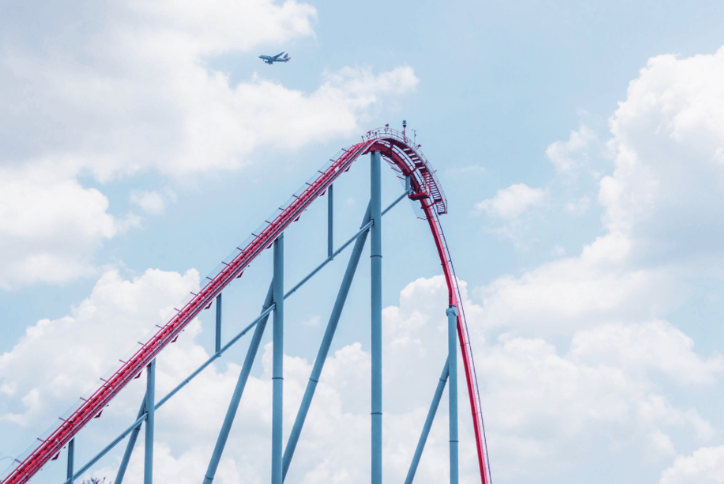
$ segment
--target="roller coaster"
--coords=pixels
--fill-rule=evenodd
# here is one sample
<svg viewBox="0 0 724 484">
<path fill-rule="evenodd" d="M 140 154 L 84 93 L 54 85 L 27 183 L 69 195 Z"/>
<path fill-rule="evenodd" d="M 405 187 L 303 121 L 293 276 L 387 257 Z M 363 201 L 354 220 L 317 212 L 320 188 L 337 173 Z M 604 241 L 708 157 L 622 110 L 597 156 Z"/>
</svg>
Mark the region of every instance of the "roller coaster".
<svg viewBox="0 0 724 484">
<path fill-rule="evenodd" d="M 93 393 L 81 401 L 67 418 L 62 419 L 53 431 L 10 467 L 1 484 L 24 484 L 67 447 L 67 477 L 63 484 L 72 484 L 124 439 L 129 439 L 114 483 L 121 484 L 138 436 L 144 427 L 144 484 L 151 484 L 153 479 L 153 452 L 155 412 L 196 376 L 245 335 L 253 330 L 252 339 L 205 476 L 198 476 L 206 484 L 213 481 L 269 316 L 273 318 L 272 484 L 283 484 L 310 406 L 367 237 L 371 239 L 371 479 L 373 484 L 382 483 L 382 365 L 381 242 L 382 216 L 405 197 L 418 204 L 431 232 L 443 270 L 448 292 L 448 356 L 415 451 L 405 483 L 412 484 L 446 383 L 450 400 L 450 483 L 458 483 L 457 352 L 460 348 L 473 423 L 480 480 L 482 484 L 492 484 L 476 370 L 460 291 L 440 219 L 448 210 L 447 201 L 434 169 L 419 148 L 405 133 L 386 127 L 366 132 L 361 141 L 342 151 L 327 163 L 204 280 L 199 291 L 191 295 L 158 330 Z M 282 443 L 282 426 L 284 301 L 352 243 L 352 253 L 299 410 L 286 447 Z M 155 368 L 157 355 L 178 337 L 187 325 L 202 311 L 216 303 L 216 329 L 215 354 L 159 401 L 155 400 Z M 313 202 L 328 193 L 328 258 L 288 292 L 284 292 L 284 232 Z M 243 273 L 262 251 L 273 248 L 273 277 L 261 314 L 223 347 L 220 337 L 222 291 Z M 146 371 L 146 393 L 135 421 L 87 463 L 76 468 L 74 461 L 74 436 L 93 419 L 99 416 L 112 399 Z M 370 201 L 358 232 L 338 249 L 333 248 L 333 183 L 363 155 L 370 155 Z M 385 160 L 405 185 L 404 192 L 386 210 L 381 207 L 381 160 Z"/>
</svg>

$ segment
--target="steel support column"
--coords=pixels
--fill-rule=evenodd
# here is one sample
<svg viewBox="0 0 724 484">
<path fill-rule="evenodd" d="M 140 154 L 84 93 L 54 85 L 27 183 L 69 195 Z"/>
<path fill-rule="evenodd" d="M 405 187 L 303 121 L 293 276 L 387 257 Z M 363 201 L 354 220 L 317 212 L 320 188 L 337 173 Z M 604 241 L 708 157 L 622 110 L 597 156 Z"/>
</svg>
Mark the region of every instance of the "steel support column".
<svg viewBox="0 0 724 484">
<path fill-rule="evenodd" d="M 448 356 L 449 370 L 449 407 L 450 461 L 450 484 L 458 484 L 458 417 L 457 384 L 457 346 L 458 342 L 457 325 L 458 309 L 452 304 L 446 311 L 448 318 L 448 346 L 449 352 Z"/>
<path fill-rule="evenodd" d="M 284 237 L 283 233 L 274 241 L 274 264 L 273 297 L 275 305 L 273 323 L 273 397 L 272 420 L 272 484 L 282 484 L 283 480 L 282 463 L 283 400 L 283 351 L 284 307 L 284 286 L 283 282 L 284 268 Z"/>
<path fill-rule="evenodd" d="M 211 484 L 214 478 L 237 411 L 262 338 L 268 318 L 268 313 L 264 318 L 259 321 L 256 327 L 251 341 L 231 400 L 210 461 L 204 480 L 204 484 Z M 262 313 L 271 306 L 273 297 L 273 281 L 268 292 L 262 309 Z"/>
<path fill-rule="evenodd" d="M 409 470 L 404 484 L 412 484 L 422 454 L 433 422 L 448 378 L 449 368 L 449 358 L 445 364 L 434 395 L 422 432 Z"/>
<path fill-rule="evenodd" d="M 221 340 L 222 318 L 222 294 L 219 294 L 216 298 L 216 321 L 215 344 L 215 353 L 218 354 L 221 349 Z"/>
<path fill-rule="evenodd" d="M 145 437 L 145 447 L 144 476 L 144 484 L 152 484 L 153 478 L 153 454 L 154 432 L 155 408 L 155 369 L 156 361 L 154 358 L 147 368 L 146 412 Z"/>
<path fill-rule="evenodd" d="M 283 478 L 285 478 L 298 441 L 325 362 L 343 309 L 366 241 L 367 234 L 365 231 L 356 241 L 329 320 L 317 357 L 296 418 L 283 456 Z M 363 227 L 369 222 L 371 209 L 369 204 L 361 226 Z"/>
<path fill-rule="evenodd" d="M 118 471 L 114 484 L 121 484 L 123 480 L 133 450 L 139 433 L 140 433 L 140 425 L 134 428 L 131 434 Z M 140 419 L 145 412 L 146 404 L 146 397 L 145 395 L 141 405 L 136 420 Z"/>
<path fill-rule="evenodd" d="M 373 224 L 371 228 L 371 374 L 371 484 L 382 484 L 382 301 L 381 270 L 382 264 L 381 241 L 381 159 L 380 152 L 372 151 L 371 158 L 370 184 L 371 188 L 371 217 Z"/>
<path fill-rule="evenodd" d="M 328 257 L 332 257 L 334 252 L 333 245 L 333 202 L 334 204 L 333 195 L 333 185 L 330 185 L 328 189 Z"/>
<path fill-rule="evenodd" d="M 67 467 L 67 482 L 73 484 L 74 460 L 74 437 L 68 444 Z"/>
</svg>

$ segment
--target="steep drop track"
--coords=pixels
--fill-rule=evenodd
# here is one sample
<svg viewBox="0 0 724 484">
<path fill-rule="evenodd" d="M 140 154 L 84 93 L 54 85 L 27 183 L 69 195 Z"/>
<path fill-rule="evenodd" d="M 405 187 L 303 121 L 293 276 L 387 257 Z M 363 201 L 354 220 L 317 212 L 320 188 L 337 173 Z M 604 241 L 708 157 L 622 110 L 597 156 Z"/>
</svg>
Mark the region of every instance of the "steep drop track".
<svg viewBox="0 0 724 484">
<path fill-rule="evenodd" d="M 447 202 L 434 170 L 421 152 L 404 133 L 386 127 L 368 132 L 360 142 L 342 151 L 340 155 L 328 163 L 293 196 L 258 233 L 254 233 L 247 245 L 237 248 L 238 253 L 228 262 L 223 262 L 222 270 L 206 280 L 200 291 L 187 303 L 115 373 L 76 410 L 46 439 L 8 475 L 2 484 L 24 484 L 50 460 L 92 419 L 100 414 L 105 406 L 156 357 L 161 350 L 176 338 L 189 322 L 212 303 L 218 294 L 246 269 L 255 258 L 265 249 L 320 196 L 324 194 L 335 179 L 350 168 L 351 164 L 361 156 L 377 150 L 400 178 L 410 178 L 409 198 L 419 202 L 433 236 L 447 283 L 450 304 L 459 308 L 458 331 L 474 427 L 481 480 L 482 484 L 491 484 L 482 413 L 472 350 L 459 288 L 439 217 L 447 212 Z"/>
</svg>

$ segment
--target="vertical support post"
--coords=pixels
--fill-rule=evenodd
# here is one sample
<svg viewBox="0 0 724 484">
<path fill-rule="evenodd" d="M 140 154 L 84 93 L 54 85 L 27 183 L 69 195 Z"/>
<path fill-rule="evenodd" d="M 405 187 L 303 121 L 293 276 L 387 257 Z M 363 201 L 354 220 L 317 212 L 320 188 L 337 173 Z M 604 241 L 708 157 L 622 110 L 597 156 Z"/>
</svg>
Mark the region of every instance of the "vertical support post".
<svg viewBox="0 0 724 484">
<path fill-rule="evenodd" d="M 134 428 L 131 434 L 118 471 L 114 484 L 121 484 L 123 480 L 134 447 L 139 433 L 140 433 L 140 424 L 138 427 Z M 145 411 L 146 397 L 144 394 L 144 398 L 141 404 L 136 420 L 140 419 Z"/>
<path fill-rule="evenodd" d="M 449 367 L 449 406 L 450 460 L 450 484 L 458 484 L 458 412 L 457 389 L 457 324 L 458 310 L 453 304 L 446 311 L 448 318 L 448 343 L 449 353 L 448 357 Z"/>
<path fill-rule="evenodd" d="M 283 345 L 284 301 L 284 285 L 283 281 L 284 269 L 284 237 L 283 233 L 274 241 L 274 265 L 273 296 L 275 305 L 273 321 L 273 398 L 272 421 L 272 484 L 283 484 L 282 462 L 283 456 L 282 452 L 283 406 Z"/>
<path fill-rule="evenodd" d="M 67 481 L 69 484 L 73 484 L 74 464 L 74 438 L 70 440 L 68 445 L 68 449 L 67 472 Z"/>
<path fill-rule="evenodd" d="M 381 183 L 380 152 L 374 150 L 371 154 L 371 175 L 370 179 L 371 189 L 371 218 L 373 222 L 371 229 L 371 373 L 371 484 L 382 484 L 382 301 L 381 272 L 382 264 L 381 241 Z"/>
<path fill-rule="evenodd" d="M 409 175 L 408 174 L 405 178 L 405 194 L 406 192 L 409 196 L 411 189 L 411 179 Z"/>
<path fill-rule="evenodd" d="M 156 361 L 154 358 L 147 368 L 146 412 L 145 435 L 145 449 L 144 472 L 144 484 L 152 484 L 153 478 L 153 454 L 154 432 L 155 408 L 155 369 Z"/>
<path fill-rule="evenodd" d="M 328 191 L 328 257 L 332 257 L 334 252 L 333 241 L 333 185 L 330 185 Z"/>
<path fill-rule="evenodd" d="M 215 345 L 215 353 L 218 354 L 221 349 L 221 332 L 222 318 L 221 320 L 222 312 L 222 294 L 220 293 L 216 299 L 216 322 Z"/>
<path fill-rule="evenodd" d="M 268 320 L 268 314 L 258 322 L 253 335 L 230 403 L 211 458 L 207 470 L 204 480 L 204 484 L 211 484 L 214 479 L 224 449 L 250 373 Z M 271 306 L 273 299 L 273 281 L 269 288 L 262 310 L 262 313 Z M 117 482 L 114 484 L 121 484 Z"/>
<path fill-rule="evenodd" d="M 283 478 L 285 478 L 298 441 L 319 380 L 343 309 L 366 241 L 368 233 L 366 232 L 357 238 L 343 279 L 321 344 L 296 418 L 283 456 Z M 362 227 L 369 222 L 371 209 L 369 205 L 363 220 Z"/>
<path fill-rule="evenodd" d="M 404 484 L 412 484 L 422 454 L 437 410 L 448 378 L 449 370 L 449 358 L 446 362 L 437 386 L 436 391 L 427 416 L 412 462 Z"/>
</svg>

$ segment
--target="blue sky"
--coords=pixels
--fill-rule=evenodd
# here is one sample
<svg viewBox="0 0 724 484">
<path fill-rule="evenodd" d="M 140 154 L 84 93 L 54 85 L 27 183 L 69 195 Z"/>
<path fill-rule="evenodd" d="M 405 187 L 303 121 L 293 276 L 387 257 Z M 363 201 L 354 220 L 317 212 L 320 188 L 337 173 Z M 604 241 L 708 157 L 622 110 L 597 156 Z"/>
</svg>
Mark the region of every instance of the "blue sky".
<svg viewBox="0 0 724 484">
<path fill-rule="evenodd" d="M 6 2 L 0 19 L 0 268 L 0 458 L 19 455 L 108 370 L 240 242 L 333 155 L 370 129 L 407 120 L 447 192 L 450 213 L 442 219 L 459 278 L 464 281 L 495 482 L 633 482 L 667 484 L 721 482 L 724 475 L 724 416 L 722 412 L 724 255 L 719 247 L 724 154 L 724 5 L 710 1 L 562 2 L 369 2 L 353 6 L 338 2 L 217 1 L 209 3 L 128 0 L 120 2 Z M 444 287 L 431 238 L 405 202 L 385 217 L 384 250 L 387 481 L 404 477 L 444 356 L 439 340 L 444 323 Z M 289 477 L 294 482 L 357 482 L 367 480 L 368 265 L 364 257 L 327 365 L 306 438 Z M 241 343 L 159 418 L 157 478 L 191 483 L 203 472 L 247 343 Z M 289 302 L 287 341 L 287 424 L 292 420 L 346 262 L 344 254 Z M 224 482 L 260 482 L 268 477 L 269 347 L 264 348 L 218 478 Z M 325 200 L 320 201 L 286 234 L 288 288 L 325 257 Z M 209 355 L 213 345 L 212 314 L 203 315 L 159 360 L 159 386 L 168 389 Z M 254 318 L 269 283 L 270 259 L 266 253 L 225 296 L 225 336 Z M 368 198 L 368 161 L 362 160 L 335 186 L 337 242 L 356 231 Z M 142 391 L 140 383 L 124 392 L 77 440 L 82 460 L 134 417 Z M 418 482 L 438 482 L 447 475 L 446 406 L 443 402 Z M 475 480 L 470 421 L 463 418 L 461 475 L 465 483 Z M 384 174 L 383 204 L 395 199 L 402 189 L 391 171 Z M 113 476 L 120 457 L 114 453 L 101 462 L 94 475 Z M 267 67 L 257 55 L 289 52 L 291 62 Z M 36 481 L 56 482 L 64 467 L 55 462 Z M 141 473 L 141 455 L 134 456 L 129 479 Z M 331 429 L 346 428 L 346 445 Z"/>
</svg>

